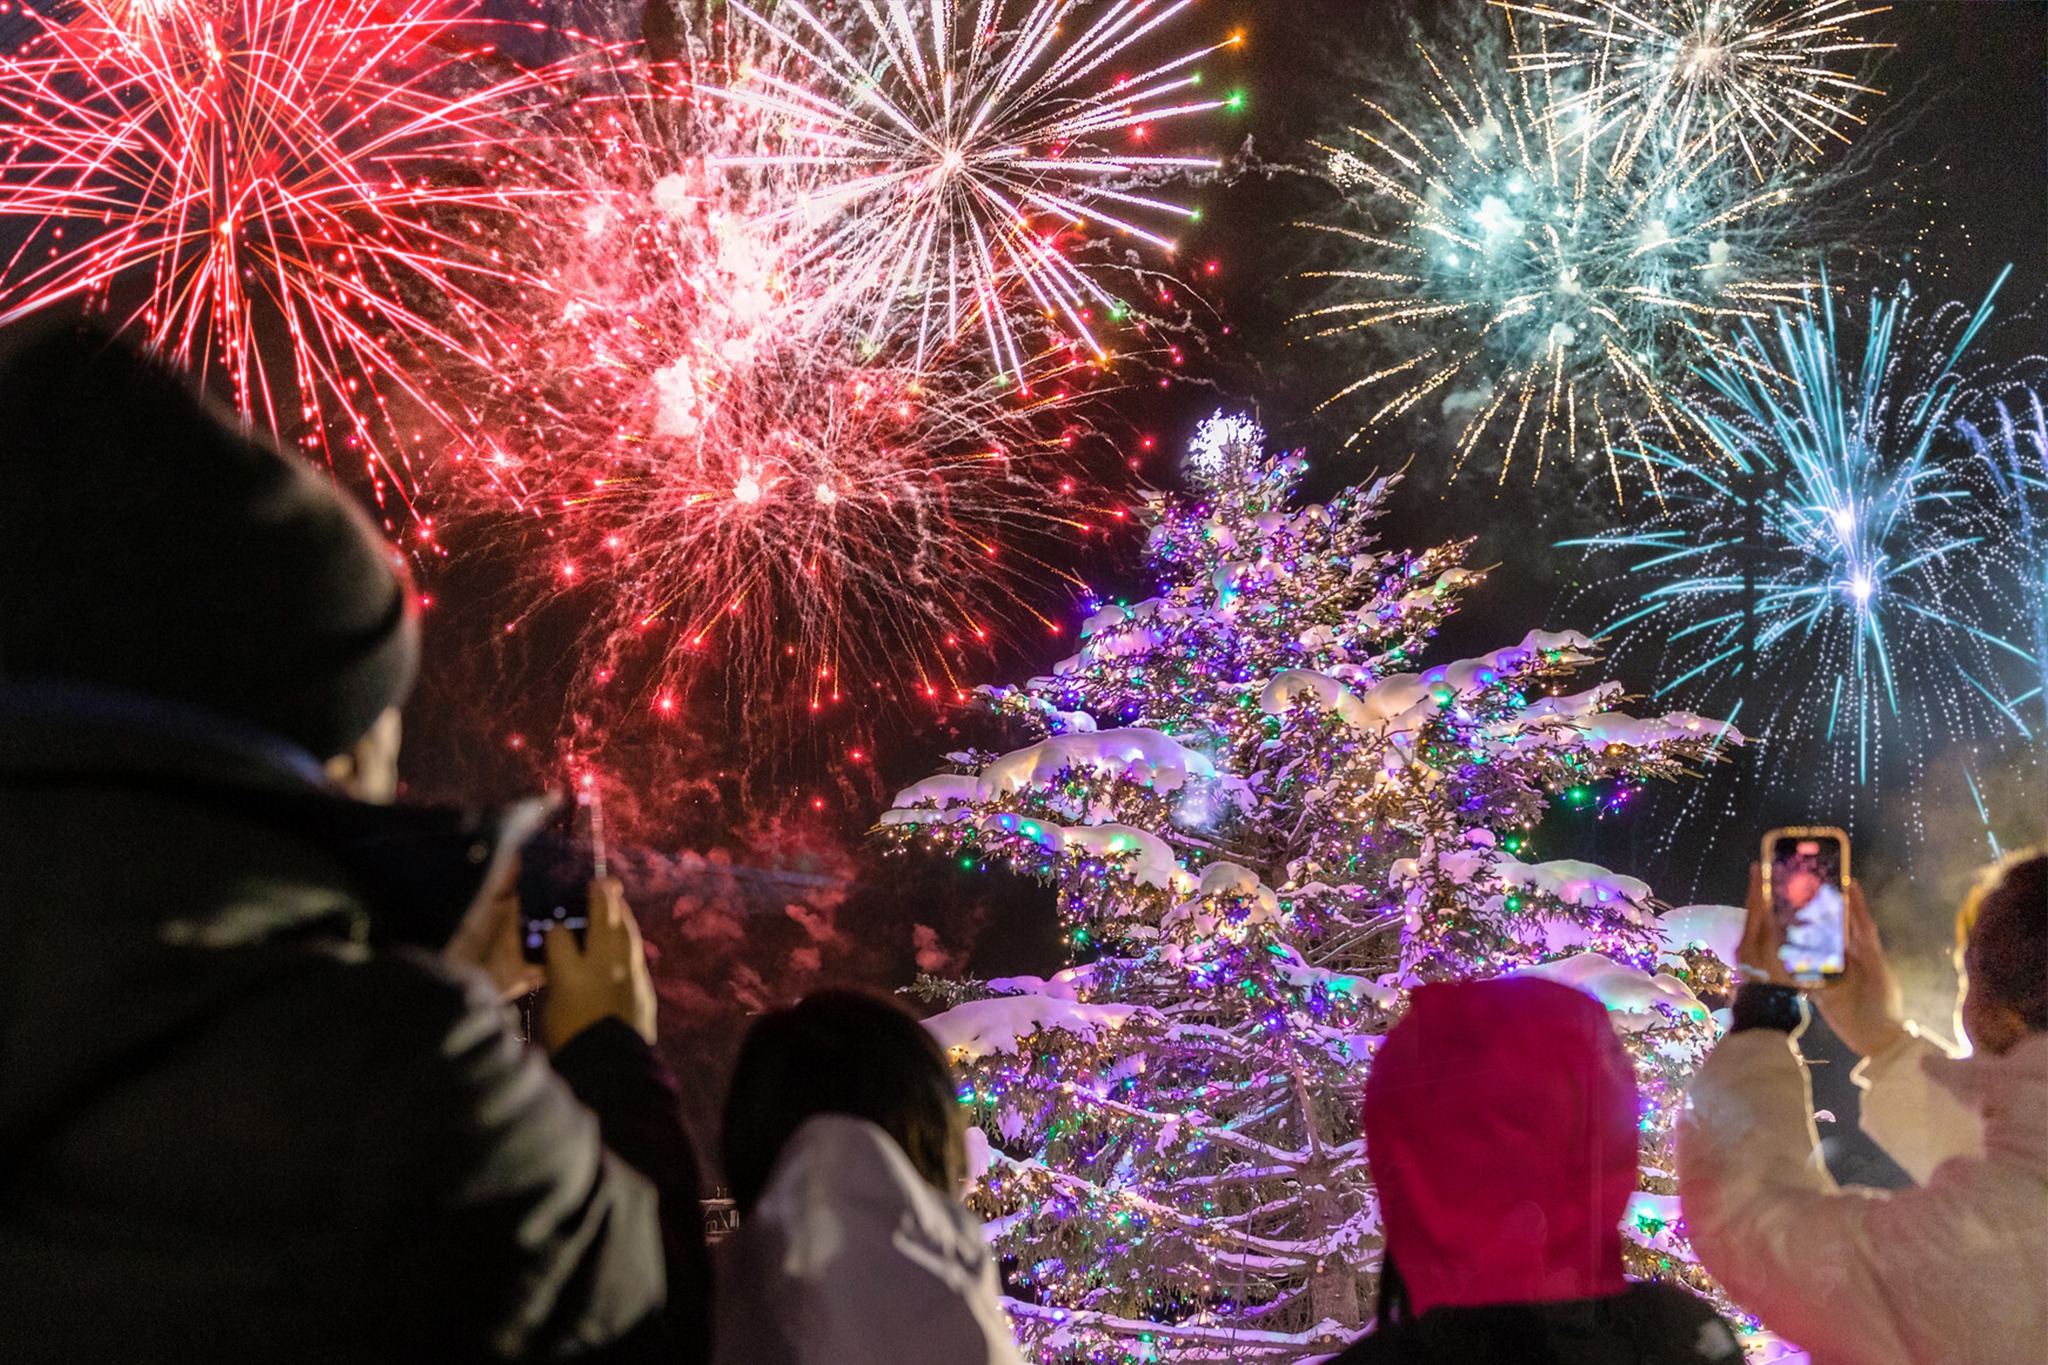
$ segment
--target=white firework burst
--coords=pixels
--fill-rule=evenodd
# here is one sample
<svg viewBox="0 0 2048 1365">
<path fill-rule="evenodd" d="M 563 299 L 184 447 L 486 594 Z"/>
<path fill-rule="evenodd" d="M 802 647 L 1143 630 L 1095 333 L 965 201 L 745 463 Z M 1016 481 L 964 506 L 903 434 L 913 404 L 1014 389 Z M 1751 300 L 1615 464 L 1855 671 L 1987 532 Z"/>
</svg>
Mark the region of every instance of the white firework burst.
<svg viewBox="0 0 2048 1365">
<path fill-rule="evenodd" d="M 1700 137 L 1737 149 L 1752 172 L 1762 177 L 1789 157 L 1817 153 L 1830 142 L 1847 142 L 1844 126 L 1863 122 L 1853 108 L 1859 97 L 1883 93 L 1859 79 L 1856 69 L 1873 53 L 1891 46 L 1868 37 L 1868 22 L 1891 7 L 1843 0 L 1563 0 L 1556 3 L 1492 0 L 1499 7 L 1535 17 L 1565 40 L 1562 46 L 1517 53 L 1514 69 L 1526 72 L 1581 72 L 1586 84 L 1574 101 L 1599 128 L 1621 127 L 1614 151 L 1625 163 L 1654 141 L 1675 148 Z"/>
<path fill-rule="evenodd" d="M 759 117 L 769 151 L 716 159 L 717 166 L 781 168 L 797 188 L 770 215 L 777 225 L 799 224 L 811 235 L 801 267 L 831 272 L 830 311 L 853 322 L 865 345 L 881 347 L 907 336 L 920 356 L 978 332 L 997 371 L 1017 379 L 1036 348 L 1033 333 L 1060 332 L 1105 360 L 1101 322 L 1125 316 L 1129 308 L 1075 250 L 1102 231 L 1171 253 L 1171 224 L 1197 220 L 1200 211 L 1162 196 L 1159 181 L 1217 168 L 1214 158 L 1152 152 L 1170 123 L 1241 102 L 1238 96 L 1205 97 L 1197 62 L 1238 39 L 1171 57 L 1131 74 L 1120 65 L 1157 46 L 1193 0 L 864 0 L 837 25 L 806 4 L 786 2 L 766 13 L 734 0 L 730 14 L 776 53 L 776 62 L 744 69 L 711 96 Z"/>
</svg>

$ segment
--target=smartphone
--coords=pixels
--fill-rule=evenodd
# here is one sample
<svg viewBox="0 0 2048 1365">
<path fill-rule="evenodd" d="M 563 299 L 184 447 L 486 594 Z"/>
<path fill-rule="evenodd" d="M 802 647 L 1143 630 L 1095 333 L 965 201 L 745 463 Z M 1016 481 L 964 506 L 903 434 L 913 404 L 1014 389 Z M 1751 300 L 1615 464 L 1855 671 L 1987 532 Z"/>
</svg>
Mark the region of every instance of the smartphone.
<svg viewBox="0 0 2048 1365">
<path fill-rule="evenodd" d="M 564 803 L 558 812 L 522 847 L 518 881 L 522 954 L 527 962 L 544 965 L 546 934 L 562 929 L 573 933 L 579 948 L 587 941 L 589 884 L 606 875 L 602 805 L 595 793 L 586 793 Z"/>
<path fill-rule="evenodd" d="M 1786 827 L 1772 830 L 1763 837 L 1762 862 L 1767 902 L 1784 939 L 1779 955 L 1789 975 L 1799 984 L 1819 986 L 1845 970 L 1845 894 L 1849 879 L 1849 836 L 1836 827 Z"/>
</svg>

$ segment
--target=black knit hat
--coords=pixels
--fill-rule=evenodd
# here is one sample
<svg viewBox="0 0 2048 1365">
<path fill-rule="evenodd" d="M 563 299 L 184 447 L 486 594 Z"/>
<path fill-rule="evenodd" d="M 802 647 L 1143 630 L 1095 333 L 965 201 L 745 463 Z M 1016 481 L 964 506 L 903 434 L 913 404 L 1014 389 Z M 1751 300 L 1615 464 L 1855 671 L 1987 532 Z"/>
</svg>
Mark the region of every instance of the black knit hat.
<svg viewBox="0 0 2048 1365">
<path fill-rule="evenodd" d="M 327 476 L 284 454 L 199 397 L 187 381 L 123 343 L 66 322 L 33 324 L 0 337 L 0 679 L 88 683 L 174 699 L 262 725 L 326 759 L 349 748 L 386 708 L 404 700 L 417 666 L 418 632 L 412 590 L 397 554 Z"/>
</svg>

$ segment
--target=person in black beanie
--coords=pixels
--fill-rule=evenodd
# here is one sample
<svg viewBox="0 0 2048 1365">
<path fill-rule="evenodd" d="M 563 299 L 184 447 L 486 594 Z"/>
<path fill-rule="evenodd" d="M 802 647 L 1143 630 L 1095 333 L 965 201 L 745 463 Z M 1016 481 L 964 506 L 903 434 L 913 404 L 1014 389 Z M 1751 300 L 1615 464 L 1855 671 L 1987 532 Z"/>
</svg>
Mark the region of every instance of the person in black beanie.
<svg viewBox="0 0 2048 1365">
<path fill-rule="evenodd" d="M 615 882 L 593 885 L 587 943 L 552 934 L 539 1025 L 555 1066 L 519 1042 L 504 998 L 535 985 L 517 950 L 516 848 L 539 820 L 539 801 L 499 813 L 394 806 L 399 711 L 419 662 L 418 611 L 402 561 L 331 481 L 247 432 L 147 356 L 67 321 L 0 336 L 0 937 L 0 1360 L 92 1362 L 699 1360 L 707 1354 L 708 1283 L 694 1154 L 677 1118 L 673 1082 L 651 1052 L 655 1002 L 636 928 Z"/>
<path fill-rule="evenodd" d="M 260 725 L 324 760 L 347 750 L 410 690 L 420 648 L 415 602 L 399 562 L 359 510 L 309 467 L 235 431 L 232 418 L 206 410 L 181 384 L 136 353 L 61 324 L 25 337 L 13 348 L 0 401 L 0 678 L 83 682 L 181 702 Z"/>
</svg>

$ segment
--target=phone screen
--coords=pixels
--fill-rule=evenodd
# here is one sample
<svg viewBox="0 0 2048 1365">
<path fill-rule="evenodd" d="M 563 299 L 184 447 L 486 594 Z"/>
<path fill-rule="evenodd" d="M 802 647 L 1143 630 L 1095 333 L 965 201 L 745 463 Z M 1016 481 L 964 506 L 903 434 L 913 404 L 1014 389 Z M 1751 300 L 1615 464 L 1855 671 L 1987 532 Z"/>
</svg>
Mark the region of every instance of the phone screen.
<svg viewBox="0 0 2048 1365">
<path fill-rule="evenodd" d="M 1787 835 L 1773 844 L 1770 874 L 1772 910 L 1784 940 L 1779 953 L 1787 971 L 1797 981 L 1810 984 L 1841 973 L 1845 965 L 1844 918 L 1844 877 L 1845 851 L 1838 835 L 1822 834 L 1811 836 Z"/>
<path fill-rule="evenodd" d="M 571 931 L 581 946 L 589 924 L 587 908 L 590 882 L 602 875 L 601 816 L 592 801 L 571 801 L 522 848 L 518 889 L 520 903 L 522 948 L 525 959 L 536 964 L 546 962 L 545 935 L 561 928 Z"/>
</svg>

